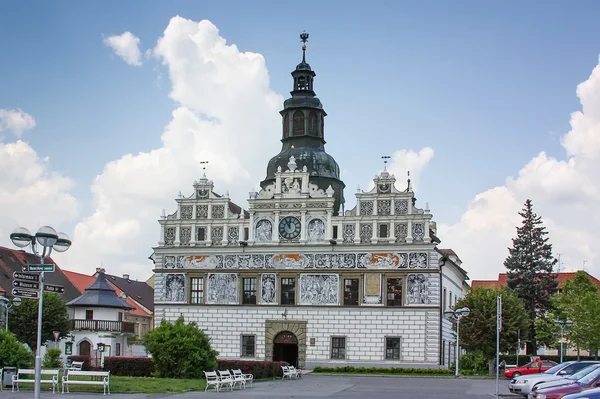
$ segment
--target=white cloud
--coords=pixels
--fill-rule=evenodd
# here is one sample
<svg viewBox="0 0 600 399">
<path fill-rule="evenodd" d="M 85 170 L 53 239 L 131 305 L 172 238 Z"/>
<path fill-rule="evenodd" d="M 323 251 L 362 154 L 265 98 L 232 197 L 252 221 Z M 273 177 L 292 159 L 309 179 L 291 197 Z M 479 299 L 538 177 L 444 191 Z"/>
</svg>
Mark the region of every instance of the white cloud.
<svg viewBox="0 0 600 399">
<path fill-rule="evenodd" d="M 40 158 L 28 144 L 20 140 L 13 143 L 0 143 L 0 244 L 10 248 L 14 248 L 9 239 L 9 234 L 17 227 L 23 226 L 34 232 L 43 224 L 49 224 L 58 229 L 67 222 L 75 218 L 78 212 L 78 204 L 76 200 L 70 193 L 73 183 L 70 179 L 49 170 L 49 160 Z"/>
<path fill-rule="evenodd" d="M 107 164 L 92 186 L 95 210 L 75 227 L 73 248 L 67 253 L 69 268 L 86 272 L 102 263 L 112 273 L 129 272 L 133 277 L 144 278 L 151 274 L 152 262 L 145 260 L 159 240 L 160 227 L 157 221 L 164 207 L 171 214 L 176 208 L 175 199 L 180 189 L 186 195 L 191 194 L 193 181 L 201 177 L 202 171 L 199 161 L 209 160 L 207 172 L 209 178 L 215 181 L 215 191 L 223 193 L 228 189 L 232 198 L 242 206 L 246 206 L 247 193 L 264 178 L 268 157 L 278 154 L 281 122 L 278 113 L 284 99 L 269 88 L 269 77 L 264 58 L 259 54 L 239 51 L 235 45 L 228 45 L 210 21 L 197 22 L 179 17 L 173 17 L 151 53 L 167 68 L 172 89 L 169 96 L 178 104 L 162 135 L 162 147 L 147 153 L 129 154 Z M 91 266 L 90 259 L 98 263 Z"/>
<path fill-rule="evenodd" d="M 23 132 L 30 129 L 34 128 L 36 124 L 34 118 L 30 115 L 24 112 L 20 109 L 6 110 L 8 109 L 0 109 L 0 132 L 5 131 L 10 131 L 19 138 L 20 138 Z"/>
<path fill-rule="evenodd" d="M 142 66 L 142 55 L 139 46 L 141 40 L 130 32 L 124 32 L 123 34 L 111 36 L 103 40 L 104 44 L 111 48 L 115 53 L 118 56 L 124 60 L 127 64 L 135 66 Z"/>
<path fill-rule="evenodd" d="M 527 198 L 532 198 L 535 212 L 542 217 L 548 229 L 550 239 L 554 246 L 554 254 L 562 253 L 563 270 L 581 269 L 586 260 L 586 271 L 600 275 L 600 234 L 598 230 L 600 215 L 598 209 L 600 194 L 600 145 L 600 66 L 596 66 L 589 78 L 576 88 L 583 109 L 571 114 L 571 130 L 563 136 L 561 142 L 568 156 L 567 160 L 557 160 L 542 152 L 535 157 L 520 170 L 516 178 L 508 178 L 504 186 L 491 189 L 476 196 L 469 204 L 467 210 L 459 222 L 453 225 L 439 225 L 439 232 L 443 247 L 451 247 L 457 251 L 472 279 L 490 279 L 505 271 L 503 264 L 516 232 L 515 226 L 520 225 L 521 219 L 518 214 Z"/>
</svg>

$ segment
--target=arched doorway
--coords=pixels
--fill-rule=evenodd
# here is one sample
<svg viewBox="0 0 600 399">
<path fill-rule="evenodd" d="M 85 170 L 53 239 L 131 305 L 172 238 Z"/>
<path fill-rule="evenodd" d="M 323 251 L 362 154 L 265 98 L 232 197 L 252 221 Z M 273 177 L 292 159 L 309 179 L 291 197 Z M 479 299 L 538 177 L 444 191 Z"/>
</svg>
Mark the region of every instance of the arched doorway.
<svg viewBox="0 0 600 399">
<path fill-rule="evenodd" d="M 298 340 L 295 334 L 291 332 L 287 331 L 282 331 L 276 335 L 273 341 L 273 361 L 284 361 L 298 368 Z"/>
<path fill-rule="evenodd" d="M 79 356 L 90 356 L 91 354 L 91 345 L 89 341 L 85 340 L 79 343 Z"/>
</svg>

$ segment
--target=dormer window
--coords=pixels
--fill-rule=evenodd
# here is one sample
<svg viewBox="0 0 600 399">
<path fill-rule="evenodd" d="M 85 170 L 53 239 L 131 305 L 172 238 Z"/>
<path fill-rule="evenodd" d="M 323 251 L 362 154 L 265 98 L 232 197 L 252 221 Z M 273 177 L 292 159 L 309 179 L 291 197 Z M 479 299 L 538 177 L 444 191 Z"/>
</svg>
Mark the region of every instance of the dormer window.
<svg viewBox="0 0 600 399">
<path fill-rule="evenodd" d="M 283 119 L 283 134 L 284 138 L 288 137 L 289 135 L 289 115 L 290 114 L 286 113 Z"/>
</svg>

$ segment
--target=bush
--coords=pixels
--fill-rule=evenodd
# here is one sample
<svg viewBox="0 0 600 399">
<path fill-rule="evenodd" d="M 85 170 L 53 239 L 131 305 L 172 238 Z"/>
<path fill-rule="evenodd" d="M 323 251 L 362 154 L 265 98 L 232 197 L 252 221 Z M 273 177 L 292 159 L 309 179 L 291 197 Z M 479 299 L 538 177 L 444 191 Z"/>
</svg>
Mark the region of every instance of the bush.
<svg viewBox="0 0 600 399">
<path fill-rule="evenodd" d="M 66 358 L 72 362 L 70 363 L 74 362 L 72 361 L 83 362 L 82 369 L 83 370 L 89 370 L 91 369 L 90 364 L 91 357 L 89 356 L 71 355 Z"/>
<path fill-rule="evenodd" d="M 244 374 L 253 374 L 254 378 L 258 379 L 276 377 L 282 377 L 282 370 L 281 366 L 285 366 L 290 365 L 286 362 L 268 361 L 260 361 L 219 359 L 217 362 L 217 370 L 224 370 L 241 369 Z"/>
<path fill-rule="evenodd" d="M 61 357 L 61 350 L 57 348 L 51 348 L 46 351 L 43 359 L 42 366 L 43 368 L 54 369 L 62 369 L 64 365 Z"/>
<path fill-rule="evenodd" d="M 326 367 L 318 366 L 312 369 L 313 373 L 345 373 L 368 374 L 380 374 L 427 375 L 453 375 L 454 373 L 450 370 L 443 368 L 398 368 L 394 367 L 390 368 L 378 367 L 356 367 L 352 366 L 332 367 Z"/>
<path fill-rule="evenodd" d="M 20 368 L 28 368 L 32 366 L 33 362 L 33 353 L 27 350 L 22 343 L 18 341 L 13 334 L 4 330 L 0 330 L 0 368 L 10 366 Z"/>
<path fill-rule="evenodd" d="M 461 374 L 466 375 L 485 375 L 489 374 L 489 363 L 481 351 L 474 351 L 464 355 L 460 357 L 460 361 L 459 365 Z"/>
<path fill-rule="evenodd" d="M 203 375 L 203 371 L 215 370 L 217 364 L 216 359 L 218 352 L 212 349 L 207 335 L 197 327 L 195 321 L 185 325 L 183 317 L 179 318 L 174 324 L 163 320 L 159 327 L 153 329 L 145 335 L 144 344 L 147 350 L 152 356 L 157 376 L 163 378 L 198 378 Z"/>
<path fill-rule="evenodd" d="M 111 375 L 137 377 L 150 377 L 155 370 L 155 367 L 151 357 L 104 357 L 104 371 L 111 371 Z"/>
</svg>

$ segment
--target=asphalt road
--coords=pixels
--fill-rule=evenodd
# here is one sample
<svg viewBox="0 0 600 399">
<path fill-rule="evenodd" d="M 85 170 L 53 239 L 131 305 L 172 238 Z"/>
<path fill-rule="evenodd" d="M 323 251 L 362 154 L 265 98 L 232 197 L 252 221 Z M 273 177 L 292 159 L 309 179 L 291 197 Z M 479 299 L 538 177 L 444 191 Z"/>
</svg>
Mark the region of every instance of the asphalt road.
<svg viewBox="0 0 600 399">
<path fill-rule="evenodd" d="M 126 399 L 159 398 L 186 399 L 202 397 L 211 398 L 298 398 L 309 399 L 313 398 L 380 399 L 392 398 L 397 399 L 489 399 L 495 397 L 495 381 L 490 379 L 444 378 L 383 377 L 367 376 L 341 376 L 307 375 L 301 379 L 294 380 L 258 382 L 244 390 L 224 391 L 218 394 L 213 391 L 205 393 L 192 392 L 178 395 L 170 394 L 147 395 L 143 394 L 111 394 L 110 399 Z M 54 395 L 50 392 L 43 392 L 41 397 L 45 399 L 65 397 L 72 397 L 78 399 L 89 399 L 102 397 L 102 390 L 97 394 L 82 393 L 58 394 Z M 12 392 L 5 390 L 0 393 L 1 399 L 30 399 L 33 395 L 32 391 Z M 509 396 L 508 385 L 509 380 L 503 379 L 500 383 L 500 394 L 505 398 Z M 516 399 L 522 397 L 510 395 Z"/>
</svg>

